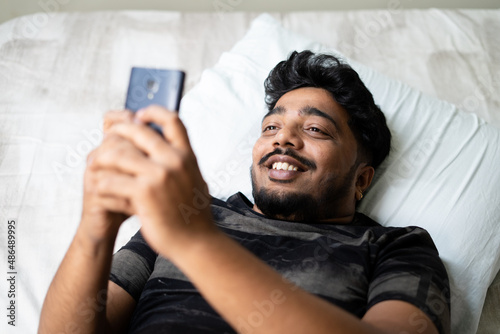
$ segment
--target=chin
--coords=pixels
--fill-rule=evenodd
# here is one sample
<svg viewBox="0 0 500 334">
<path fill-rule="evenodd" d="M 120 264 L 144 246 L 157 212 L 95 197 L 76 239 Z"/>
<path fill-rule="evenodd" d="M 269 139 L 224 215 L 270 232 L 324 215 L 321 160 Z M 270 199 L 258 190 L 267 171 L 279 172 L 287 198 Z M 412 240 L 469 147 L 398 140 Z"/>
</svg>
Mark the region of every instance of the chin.
<svg viewBox="0 0 500 334">
<path fill-rule="evenodd" d="M 262 188 L 258 189 L 254 187 L 253 194 L 255 204 L 263 214 L 271 218 L 283 220 L 296 221 L 313 221 L 319 219 L 319 209 L 318 205 L 321 205 L 316 198 L 309 194 L 300 193 L 295 191 L 283 189 L 277 190 L 273 190 Z"/>
<path fill-rule="evenodd" d="M 326 197 L 320 195 L 321 191 L 316 191 L 313 193 L 305 193 L 289 182 L 272 182 L 272 186 L 268 187 L 257 184 L 257 177 L 253 169 L 251 169 L 252 193 L 255 204 L 263 214 L 271 218 L 292 221 L 317 221 L 329 215 L 324 209 L 332 206 L 325 205 Z"/>
</svg>

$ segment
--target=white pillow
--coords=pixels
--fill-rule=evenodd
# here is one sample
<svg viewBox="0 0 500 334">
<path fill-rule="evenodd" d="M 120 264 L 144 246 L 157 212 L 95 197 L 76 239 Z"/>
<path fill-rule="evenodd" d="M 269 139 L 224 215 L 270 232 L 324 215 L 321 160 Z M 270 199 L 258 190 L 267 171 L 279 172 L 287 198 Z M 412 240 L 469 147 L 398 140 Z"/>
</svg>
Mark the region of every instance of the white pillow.
<svg viewBox="0 0 500 334">
<path fill-rule="evenodd" d="M 432 236 L 450 275 L 452 310 L 452 333 L 475 333 L 487 289 L 500 267 L 500 173 L 496 170 L 500 163 L 500 131 L 474 116 L 460 111 L 453 105 L 424 95 L 399 82 L 390 79 L 360 64 L 347 60 L 360 75 L 386 116 L 393 135 L 393 145 L 391 155 L 378 170 L 373 184 L 359 209 L 383 225 L 398 226 L 416 225 L 427 229 Z M 310 50 L 340 54 L 333 50 L 286 30 L 271 15 L 263 14 L 255 20 L 247 34 L 230 52 L 224 53 L 217 64 L 204 72 L 200 81 L 184 98 L 181 107 L 181 116 L 186 125 L 202 171 L 214 197 L 226 198 L 239 190 L 251 199 L 251 186 L 249 173 L 252 147 L 260 132 L 260 123 L 265 111 L 263 81 L 273 67 L 293 50 Z"/>
</svg>

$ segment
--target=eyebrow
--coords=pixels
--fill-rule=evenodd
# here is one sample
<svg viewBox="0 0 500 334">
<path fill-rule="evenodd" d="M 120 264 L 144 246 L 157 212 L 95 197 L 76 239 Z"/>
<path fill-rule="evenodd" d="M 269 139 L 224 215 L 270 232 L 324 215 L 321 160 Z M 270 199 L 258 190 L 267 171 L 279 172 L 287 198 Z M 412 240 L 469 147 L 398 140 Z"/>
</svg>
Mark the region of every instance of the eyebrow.
<svg viewBox="0 0 500 334">
<path fill-rule="evenodd" d="M 337 131 L 341 131 L 336 121 L 328 114 L 312 106 L 307 105 L 299 110 L 299 113 L 303 115 L 309 115 L 322 117 L 328 120 L 333 124 Z M 270 111 L 264 116 L 262 122 L 266 118 L 273 115 L 280 115 L 285 113 L 286 112 L 286 108 L 282 106 L 277 106 Z"/>
</svg>

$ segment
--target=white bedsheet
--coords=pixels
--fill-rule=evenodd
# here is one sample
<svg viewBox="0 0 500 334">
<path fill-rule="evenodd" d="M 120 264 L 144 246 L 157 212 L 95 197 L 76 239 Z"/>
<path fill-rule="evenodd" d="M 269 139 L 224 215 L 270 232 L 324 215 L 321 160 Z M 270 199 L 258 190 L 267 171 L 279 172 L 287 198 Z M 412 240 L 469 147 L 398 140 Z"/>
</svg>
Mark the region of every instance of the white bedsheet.
<svg viewBox="0 0 500 334">
<path fill-rule="evenodd" d="M 7 219 L 16 219 L 16 327 L 8 326 L 5 315 L 0 325 L 0 333 L 36 333 L 39 312 L 46 290 L 78 224 L 81 207 L 81 184 L 86 155 L 101 139 L 101 119 L 104 112 L 110 109 L 123 107 L 130 65 L 183 68 L 187 73 L 186 92 L 197 83 L 203 70 L 214 65 L 224 51 L 228 50 L 243 36 L 258 13 L 193 13 L 128 11 L 124 12 L 74 13 L 54 13 L 42 20 L 42 14 L 23 17 L 0 25 L 0 238 L 1 268 L 7 274 Z M 285 27 L 337 48 L 347 56 L 426 93 L 460 106 L 463 110 L 475 113 L 500 129 L 500 10 L 481 11 L 477 10 L 395 10 L 370 11 L 273 13 Z M 499 333 L 500 284 L 498 278 L 490 290 L 497 290 L 496 296 L 490 293 L 480 326 L 480 333 Z M 122 244 L 137 228 L 137 222 L 131 220 L 124 226 L 117 244 Z M 4 296 L 8 290 L 7 279 L 0 279 L 0 295 Z"/>
</svg>

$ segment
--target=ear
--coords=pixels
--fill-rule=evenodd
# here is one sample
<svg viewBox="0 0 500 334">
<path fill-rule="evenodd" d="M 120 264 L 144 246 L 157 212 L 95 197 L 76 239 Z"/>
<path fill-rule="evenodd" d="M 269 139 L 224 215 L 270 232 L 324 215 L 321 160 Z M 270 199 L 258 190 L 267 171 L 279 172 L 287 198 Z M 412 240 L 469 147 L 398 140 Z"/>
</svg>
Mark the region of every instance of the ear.
<svg viewBox="0 0 500 334">
<path fill-rule="evenodd" d="M 368 165 L 363 164 L 359 166 L 356 181 L 356 189 L 355 196 L 358 201 L 362 198 L 365 191 L 370 185 L 373 179 L 375 172 L 373 167 Z"/>
</svg>

